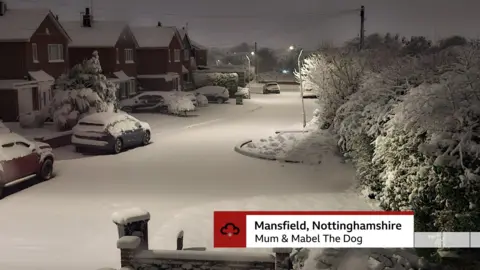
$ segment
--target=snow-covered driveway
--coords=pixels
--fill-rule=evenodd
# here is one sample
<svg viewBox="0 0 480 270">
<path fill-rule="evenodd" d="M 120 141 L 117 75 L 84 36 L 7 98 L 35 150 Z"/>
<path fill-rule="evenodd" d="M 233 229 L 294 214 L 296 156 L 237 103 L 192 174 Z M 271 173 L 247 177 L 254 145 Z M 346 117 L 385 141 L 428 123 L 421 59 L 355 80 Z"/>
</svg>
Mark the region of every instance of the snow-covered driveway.
<svg viewBox="0 0 480 270">
<path fill-rule="evenodd" d="M 166 131 L 155 134 L 151 145 L 131 150 L 115 156 L 88 156 L 59 161 L 57 165 L 58 176 L 48 182 L 39 184 L 9 196 L 0 202 L 0 269 L 29 270 L 93 270 L 103 267 L 119 267 L 119 252 L 116 248 L 117 230 L 109 217 L 116 210 L 136 206 L 141 207 L 151 212 L 150 231 L 151 247 L 174 249 L 176 233 L 181 229 L 185 229 L 185 246 L 212 246 L 212 227 L 213 211 L 222 209 L 301 210 L 369 209 L 368 205 L 361 199 L 347 192 L 354 175 L 348 167 L 339 170 L 327 161 L 320 167 L 276 163 L 245 157 L 233 151 L 234 145 L 243 139 L 266 136 L 276 130 L 290 128 L 302 121 L 299 93 L 286 91 L 279 95 L 252 95 L 252 99 L 246 102 L 258 104 L 263 108 L 248 112 L 236 109 L 223 111 L 221 116 L 212 113 L 210 117 L 198 118 L 184 125 L 163 123 L 161 128 Z M 313 110 L 315 101 L 306 99 L 309 115 Z M 213 110 L 223 110 L 218 108 L 209 108 Z"/>
</svg>

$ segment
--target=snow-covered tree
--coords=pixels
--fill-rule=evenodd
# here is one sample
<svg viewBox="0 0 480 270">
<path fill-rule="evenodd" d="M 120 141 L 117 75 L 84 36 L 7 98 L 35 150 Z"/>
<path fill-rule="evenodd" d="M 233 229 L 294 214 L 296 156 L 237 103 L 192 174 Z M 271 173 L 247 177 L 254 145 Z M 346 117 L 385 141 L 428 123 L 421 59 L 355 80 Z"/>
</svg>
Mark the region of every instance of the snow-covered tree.
<svg viewBox="0 0 480 270">
<path fill-rule="evenodd" d="M 103 75 L 98 52 L 94 51 L 91 59 L 85 61 L 81 64 L 76 65 L 67 74 L 63 74 L 56 82 L 58 88 L 55 92 L 51 109 L 51 113 L 54 121 L 57 125 L 59 129 L 69 129 L 73 127 L 81 117 L 87 114 L 98 112 L 114 111 L 116 108 L 116 93 L 117 87 Z"/>
</svg>

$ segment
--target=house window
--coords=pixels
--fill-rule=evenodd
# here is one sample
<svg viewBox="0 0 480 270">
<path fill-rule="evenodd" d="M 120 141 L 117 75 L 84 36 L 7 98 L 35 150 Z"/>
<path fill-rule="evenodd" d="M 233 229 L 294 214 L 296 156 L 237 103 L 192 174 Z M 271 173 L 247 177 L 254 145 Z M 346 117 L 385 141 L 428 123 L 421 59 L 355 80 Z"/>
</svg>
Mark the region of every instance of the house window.
<svg viewBox="0 0 480 270">
<path fill-rule="evenodd" d="M 49 62 L 64 62 L 64 57 L 63 44 L 49 44 L 48 47 L 48 56 Z"/>
<path fill-rule="evenodd" d="M 189 50 L 187 49 L 185 50 L 184 51 L 184 61 L 188 61 L 189 59 Z"/>
<path fill-rule="evenodd" d="M 39 61 L 38 62 L 38 57 L 37 44 L 36 43 L 32 43 L 32 58 L 34 63 L 38 63 Z"/>
<path fill-rule="evenodd" d="M 171 60 L 171 51 L 169 48 L 168 53 L 168 61 L 170 64 Z"/>
<path fill-rule="evenodd" d="M 125 63 L 134 63 L 134 60 L 133 49 L 125 49 Z"/>
<path fill-rule="evenodd" d="M 119 64 L 120 62 L 119 50 L 120 49 L 116 48 L 116 63 Z"/>
<path fill-rule="evenodd" d="M 176 49 L 174 51 L 174 61 L 176 62 L 180 62 L 180 50 Z"/>
</svg>

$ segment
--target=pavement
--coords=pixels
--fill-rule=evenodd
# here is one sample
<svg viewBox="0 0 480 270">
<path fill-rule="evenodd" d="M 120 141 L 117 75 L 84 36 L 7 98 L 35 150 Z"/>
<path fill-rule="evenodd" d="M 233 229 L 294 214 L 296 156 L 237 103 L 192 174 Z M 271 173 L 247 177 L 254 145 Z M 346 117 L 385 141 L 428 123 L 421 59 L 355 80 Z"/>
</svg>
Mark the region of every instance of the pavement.
<svg viewBox="0 0 480 270">
<path fill-rule="evenodd" d="M 295 164 L 287 165 L 246 157 L 233 152 L 233 146 L 244 138 L 268 136 L 278 130 L 287 129 L 302 122 L 300 95 L 295 86 L 284 86 L 280 95 L 253 94 L 243 107 L 232 104 L 212 104 L 207 108 L 202 108 L 197 117 L 180 118 L 176 117 L 167 118 L 149 115 L 136 115 L 141 119 L 148 120 L 155 131 L 150 145 L 129 150 L 117 155 L 83 155 L 75 153 L 67 148 L 57 150 L 57 155 L 65 157 L 56 162 L 56 177 L 47 182 L 22 186 L 13 191 L 0 202 L 0 269 L 31 270 L 54 270 L 59 269 L 82 270 L 106 267 L 118 267 L 120 259 L 115 244 L 119 234 L 110 217 L 113 212 L 130 207 L 139 207 L 150 211 L 152 218 L 149 224 L 150 244 L 153 248 L 174 249 L 176 245 L 176 235 L 180 229 L 185 230 L 185 246 L 203 246 L 209 248 L 213 247 L 211 227 L 213 223 L 212 214 L 213 210 L 341 210 L 345 208 L 352 210 L 372 209 L 366 203 L 345 192 L 352 186 L 343 174 L 324 170 L 323 174 L 331 174 L 333 181 L 326 183 L 318 182 L 319 170 L 300 168 Z M 305 100 L 309 119 L 316 105 L 314 100 Z M 251 86 L 252 92 L 257 93 L 262 90 Z"/>
</svg>

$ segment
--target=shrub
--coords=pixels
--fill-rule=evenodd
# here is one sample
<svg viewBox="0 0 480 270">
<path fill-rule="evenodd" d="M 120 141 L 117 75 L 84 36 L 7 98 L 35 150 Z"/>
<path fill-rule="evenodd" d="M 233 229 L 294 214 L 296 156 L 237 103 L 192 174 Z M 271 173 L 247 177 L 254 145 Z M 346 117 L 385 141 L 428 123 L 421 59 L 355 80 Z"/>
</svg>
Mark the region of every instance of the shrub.
<svg viewBox="0 0 480 270">
<path fill-rule="evenodd" d="M 196 110 L 194 105 L 190 99 L 186 97 L 178 96 L 179 97 L 174 97 L 168 100 L 168 112 L 175 115 L 186 115 L 187 111 L 188 112 Z"/>
<path fill-rule="evenodd" d="M 199 107 L 204 107 L 208 106 L 208 102 L 209 103 L 207 98 L 203 94 L 199 94 L 196 96 L 197 102 Z"/>
</svg>

